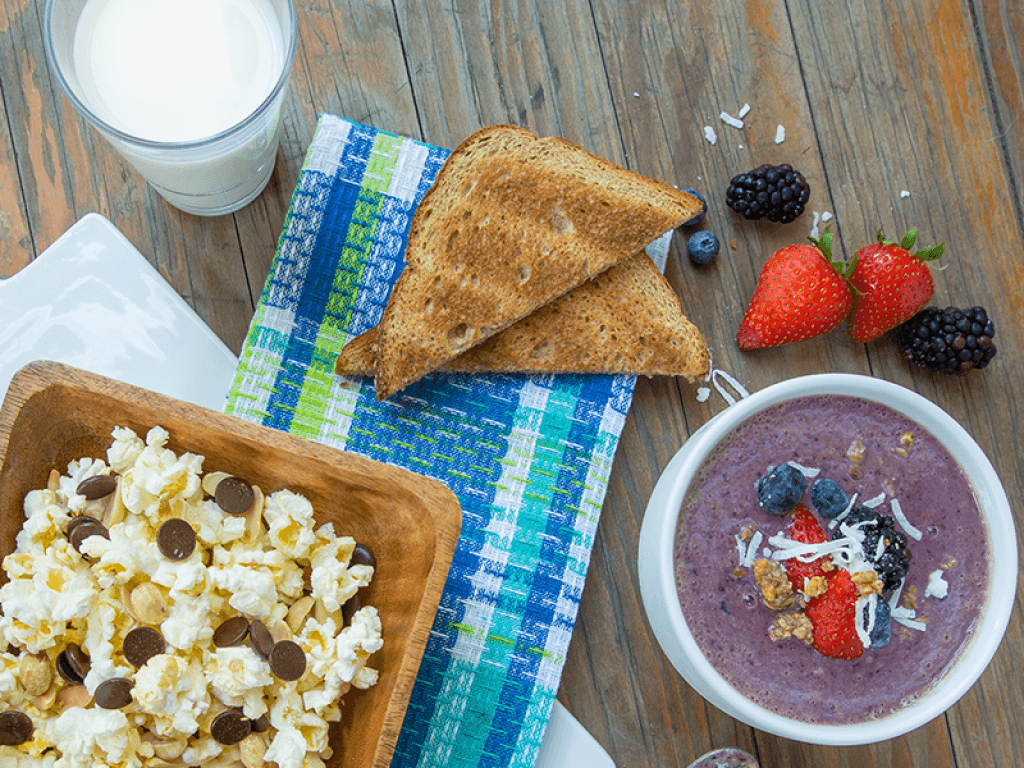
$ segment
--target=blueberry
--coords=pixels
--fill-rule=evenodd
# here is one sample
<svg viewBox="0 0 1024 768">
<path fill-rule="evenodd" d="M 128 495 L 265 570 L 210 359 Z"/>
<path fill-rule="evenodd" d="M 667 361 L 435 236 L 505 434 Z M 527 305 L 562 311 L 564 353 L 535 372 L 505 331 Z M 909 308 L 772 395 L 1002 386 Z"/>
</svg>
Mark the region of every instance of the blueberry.
<svg viewBox="0 0 1024 768">
<path fill-rule="evenodd" d="M 811 501 L 818 513 L 824 518 L 831 519 L 836 517 L 846 509 L 848 502 L 847 496 L 838 482 L 829 478 L 823 478 L 814 483 L 811 494 Z"/>
<path fill-rule="evenodd" d="M 757 481 L 758 504 L 769 513 L 778 516 L 784 515 L 801 500 L 806 490 L 808 481 L 801 471 L 788 464 L 783 464 L 769 469 L 767 473 Z"/>
<path fill-rule="evenodd" d="M 887 645 L 891 639 L 891 612 L 889 604 L 886 600 L 879 598 L 876 602 L 876 612 L 874 626 L 869 634 L 870 648 L 875 649 L 881 648 Z M 865 606 L 863 610 L 867 611 L 868 606 Z"/>
<path fill-rule="evenodd" d="M 699 225 L 704 218 L 707 211 L 707 204 L 705 198 L 696 189 L 690 188 L 685 188 L 682 191 L 690 194 L 698 199 L 701 204 L 701 211 L 695 216 L 681 225 L 685 227 L 691 227 Z"/>
<path fill-rule="evenodd" d="M 712 232 L 703 230 L 695 233 L 688 239 L 687 247 L 690 260 L 696 266 L 706 266 L 714 261 L 719 251 L 720 245 L 717 236 Z"/>
</svg>

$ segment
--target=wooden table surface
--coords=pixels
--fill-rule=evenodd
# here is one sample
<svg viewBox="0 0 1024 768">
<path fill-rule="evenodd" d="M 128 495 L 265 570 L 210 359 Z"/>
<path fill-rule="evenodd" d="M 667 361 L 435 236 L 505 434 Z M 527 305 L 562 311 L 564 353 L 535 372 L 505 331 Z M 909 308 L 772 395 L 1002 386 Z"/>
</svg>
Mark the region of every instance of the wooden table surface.
<svg viewBox="0 0 1024 768">
<path fill-rule="evenodd" d="M 699 188 L 710 201 L 706 224 L 725 244 L 715 266 L 697 271 L 685 257 L 685 234 L 677 234 L 667 271 L 688 315 L 709 338 L 715 366 L 730 372 L 752 391 L 792 376 L 824 371 L 869 374 L 910 387 L 954 414 L 993 460 L 1023 528 L 1024 462 L 1015 445 L 1024 425 L 1022 371 L 1024 118 L 1024 14 L 1013 0 L 719 0 L 713 3 L 672 0 L 299 0 L 300 40 L 285 109 L 281 149 L 272 182 L 257 200 L 235 215 L 206 219 L 183 214 L 162 201 L 62 97 L 46 60 L 42 39 L 43 0 L 0 0 L 0 277 L 15 274 L 89 210 L 111 219 L 235 352 L 239 351 L 272 259 L 294 185 L 319 114 L 332 113 L 449 148 L 481 125 L 509 121 L 544 135 L 562 135 L 618 163 L 672 184 Z M 948 713 L 905 737 L 867 747 L 829 748 L 804 745 L 752 730 L 706 704 L 674 671 L 649 629 L 639 596 L 636 550 L 645 503 L 659 474 L 688 435 L 726 406 L 719 396 L 698 403 L 695 387 L 680 379 L 640 380 L 617 457 L 559 697 L 621 766 L 683 766 L 712 747 L 736 745 L 755 753 L 765 768 L 777 766 L 1011 766 L 1024 751 L 1024 627 L 1019 602 L 1000 650 L 982 679 Z M 889 338 L 865 345 L 853 343 L 843 328 L 819 339 L 751 353 L 739 351 L 733 338 L 763 262 L 777 248 L 806 238 L 816 212 L 832 212 L 837 254 L 848 258 L 881 228 L 893 238 L 916 226 L 923 244 L 946 243 L 933 304 L 987 307 L 997 326 L 998 357 L 987 370 L 956 378 L 908 368 Z M 790 162 L 804 173 L 813 188 L 807 212 L 790 226 L 745 221 L 724 206 L 724 190 L 732 175 L 765 163 Z M 749 103 L 743 130 L 721 123 L 719 112 L 735 113 Z M 719 134 L 714 146 L 703 135 L 707 124 Z M 785 142 L 775 143 L 778 125 L 785 126 Z"/>
</svg>

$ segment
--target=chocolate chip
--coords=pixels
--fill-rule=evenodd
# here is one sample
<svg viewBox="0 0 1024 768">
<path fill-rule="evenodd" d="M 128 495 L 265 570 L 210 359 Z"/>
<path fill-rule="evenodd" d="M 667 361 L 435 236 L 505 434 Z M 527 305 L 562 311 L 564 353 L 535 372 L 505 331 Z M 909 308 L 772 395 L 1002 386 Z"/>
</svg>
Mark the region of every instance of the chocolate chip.
<svg viewBox="0 0 1024 768">
<path fill-rule="evenodd" d="M 56 658 L 55 667 L 59 675 L 70 684 L 77 685 L 84 683 L 84 676 L 80 676 L 73 670 L 68 662 L 66 651 L 61 651 Z"/>
<path fill-rule="evenodd" d="M 272 671 L 278 678 L 288 681 L 298 680 L 304 674 L 306 667 L 306 659 L 304 651 L 298 644 L 290 640 L 283 640 L 275 644 L 269 656 L 269 663 Z"/>
<path fill-rule="evenodd" d="M 372 550 L 368 547 L 360 543 L 356 545 L 351 555 L 349 565 L 368 565 L 376 569 L 376 558 Z"/>
<path fill-rule="evenodd" d="M 87 538 L 97 535 L 109 539 L 109 533 L 106 527 L 100 521 L 90 518 L 83 522 L 70 527 L 68 538 L 75 550 L 81 552 L 81 545 Z"/>
<path fill-rule="evenodd" d="M 270 722 L 265 713 L 258 718 L 251 721 L 251 728 L 253 732 L 260 733 L 266 732 L 270 726 Z"/>
<path fill-rule="evenodd" d="M 55 665 L 59 674 L 68 682 L 72 684 L 81 684 L 90 670 L 90 663 L 88 655 L 84 652 L 78 644 L 71 642 L 58 655 Z"/>
<path fill-rule="evenodd" d="M 232 708 L 217 715 L 212 722 L 210 730 L 211 734 L 216 741 L 224 745 L 231 745 L 239 743 L 248 736 L 252 729 L 252 721 L 238 708 Z"/>
<path fill-rule="evenodd" d="M 361 600 L 357 592 L 356 594 L 343 604 L 342 609 L 343 623 L 346 625 L 350 625 L 354 614 L 362 608 Z"/>
<path fill-rule="evenodd" d="M 66 533 L 69 538 L 72 532 L 77 526 L 87 522 L 92 522 L 99 523 L 100 521 L 96 518 L 89 515 L 79 515 L 81 516 L 72 517 L 69 521 L 66 528 Z"/>
<path fill-rule="evenodd" d="M 30 717 L 26 714 L 17 710 L 8 710 L 0 713 L 0 745 L 7 746 L 17 746 L 24 743 L 30 739 L 34 731 L 34 724 Z"/>
<path fill-rule="evenodd" d="M 106 680 L 97 687 L 94 694 L 94 702 L 100 708 L 113 710 L 123 708 L 133 701 L 132 693 L 133 683 L 129 678 L 120 677 Z"/>
<path fill-rule="evenodd" d="M 188 522 L 179 518 L 171 518 L 164 522 L 158 530 L 156 539 L 159 550 L 168 560 L 179 561 L 187 558 L 195 551 L 196 541 L 196 535 L 194 530 Z"/>
<path fill-rule="evenodd" d="M 82 495 L 89 501 L 97 500 L 106 497 L 116 489 L 117 484 L 115 478 L 110 475 L 103 474 L 89 477 L 81 481 L 76 489 L 76 493 Z"/>
<path fill-rule="evenodd" d="M 215 500 L 222 510 L 230 514 L 237 515 L 243 514 L 252 506 L 255 497 L 252 486 L 245 480 L 236 476 L 231 476 L 222 480 L 217 484 L 214 495 Z"/>
<path fill-rule="evenodd" d="M 150 627 L 135 627 L 125 637 L 122 648 L 125 658 L 136 668 L 142 667 L 153 657 L 164 652 L 166 648 L 165 641 L 160 632 Z"/>
<path fill-rule="evenodd" d="M 275 644 L 274 639 L 264 623 L 259 618 L 252 621 L 250 628 L 250 642 L 253 649 L 258 655 L 265 659 L 268 659 Z"/>
<path fill-rule="evenodd" d="M 250 623 L 248 619 L 242 616 L 236 616 L 226 620 L 220 624 L 214 632 L 213 637 L 214 645 L 218 647 L 232 647 L 240 645 L 249 633 L 250 629 Z"/>
</svg>

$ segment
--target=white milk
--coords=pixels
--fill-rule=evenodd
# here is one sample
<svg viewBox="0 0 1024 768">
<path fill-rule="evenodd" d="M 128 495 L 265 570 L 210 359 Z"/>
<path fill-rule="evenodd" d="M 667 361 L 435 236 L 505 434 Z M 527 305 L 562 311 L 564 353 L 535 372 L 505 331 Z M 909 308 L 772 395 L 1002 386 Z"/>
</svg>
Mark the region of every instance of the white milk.
<svg viewBox="0 0 1024 768">
<path fill-rule="evenodd" d="M 96 115 L 120 131 L 139 138 L 157 141 L 187 141 L 209 137 L 234 125 L 252 113 L 269 94 L 280 76 L 284 60 L 284 45 L 279 22 L 268 0 L 88 0 L 79 19 L 74 42 L 74 61 L 83 96 Z"/>
<path fill-rule="evenodd" d="M 107 138 L 168 201 L 186 211 L 207 216 L 235 211 L 256 197 L 271 177 L 279 141 L 279 120 L 285 89 L 274 90 L 286 68 L 290 70 L 296 32 L 293 0 L 87 0 L 77 21 L 73 40 L 74 82 L 72 90 L 95 117 L 131 138 L 115 135 L 97 125 Z"/>
</svg>

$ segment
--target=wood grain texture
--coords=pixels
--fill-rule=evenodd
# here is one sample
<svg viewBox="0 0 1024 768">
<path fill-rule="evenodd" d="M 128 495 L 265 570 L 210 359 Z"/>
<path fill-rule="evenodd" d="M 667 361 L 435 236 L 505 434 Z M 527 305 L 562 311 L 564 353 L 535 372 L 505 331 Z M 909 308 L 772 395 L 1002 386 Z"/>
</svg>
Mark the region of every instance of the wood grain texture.
<svg viewBox="0 0 1024 768">
<path fill-rule="evenodd" d="M 685 257 L 687 230 L 677 232 L 666 272 L 688 316 L 709 339 L 714 363 L 754 390 L 799 374 L 829 370 L 869 374 L 908 386 L 949 411 L 974 436 L 998 469 L 1023 532 L 1024 460 L 1014 446 L 1024 427 L 1021 347 L 1024 324 L 1024 203 L 1024 55 L 1024 13 L 1012 0 L 721 0 L 715 4 L 674 0 L 505 0 L 298 0 L 300 40 L 282 120 L 282 142 L 273 179 L 258 201 L 232 216 L 206 220 L 182 214 L 163 202 L 62 97 L 45 60 L 41 36 L 44 0 L 0 0 L 0 276 L 18 271 L 89 209 L 108 216 L 235 351 L 239 349 L 272 260 L 294 185 L 320 113 L 329 112 L 450 148 L 482 125 L 508 121 L 543 135 L 562 135 L 615 162 L 680 187 L 697 187 L 710 202 L 703 228 L 717 232 L 724 246 L 716 264 L 697 271 Z M 798 744 L 753 731 L 705 703 L 675 672 L 652 635 L 640 601 L 635 553 L 646 502 L 661 471 L 690 434 L 727 405 L 719 395 L 698 402 L 695 387 L 679 379 L 640 380 L 615 464 L 559 696 L 621 766 L 682 767 L 713 746 L 737 745 L 757 754 L 763 766 L 1011 766 L 1024 747 L 1024 688 L 1018 670 L 1024 659 L 1021 595 L 1004 642 L 985 676 L 945 715 L 901 739 L 861 748 L 826 748 Z M 946 242 L 947 252 L 935 274 L 935 305 L 986 306 L 997 324 L 998 359 L 982 374 L 945 378 L 909 368 L 888 337 L 864 346 L 852 343 L 843 327 L 823 338 L 768 350 L 740 352 L 733 338 L 762 266 L 774 249 L 806 238 L 816 212 L 832 212 L 837 255 L 849 257 L 881 229 L 892 238 L 915 226 L 923 244 Z M 730 177 L 764 162 L 789 162 L 804 172 L 813 189 L 807 213 L 788 227 L 742 220 L 722 204 Z M 739 131 L 718 120 L 721 110 L 735 115 L 746 102 L 752 107 Z M 717 144 L 705 140 L 704 125 L 715 128 Z M 785 142 L 775 144 L 776 126 L 785 126 Z"/>
</svg>

